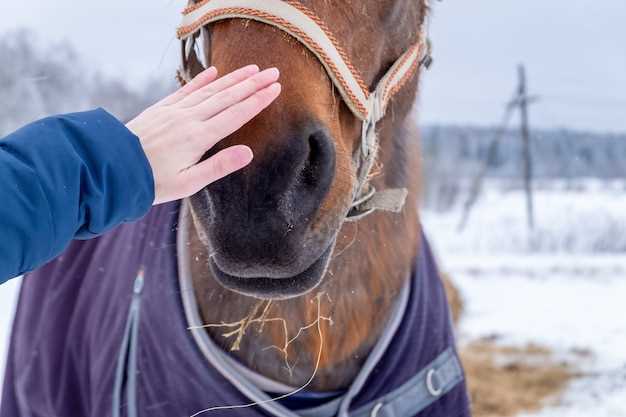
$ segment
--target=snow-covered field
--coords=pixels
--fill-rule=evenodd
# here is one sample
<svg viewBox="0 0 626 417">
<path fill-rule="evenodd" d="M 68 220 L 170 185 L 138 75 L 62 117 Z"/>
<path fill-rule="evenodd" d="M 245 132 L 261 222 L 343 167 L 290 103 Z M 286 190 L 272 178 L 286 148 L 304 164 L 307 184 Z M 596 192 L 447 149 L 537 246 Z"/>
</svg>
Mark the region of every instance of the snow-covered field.
<svg viewBox="0 0 626 417">
<path fill-rule="evenodd" d="M 587 183 L 569 190 L 556 184 L 542 188 L 535 196 L 536 227 L 533 233 L 527 232 L 523 194 L 518 191 L 504 191 L 493 186 L 478 203 L 464 232 L 458 234 L 456 229 L 461 211 L 455 210 L 444 214 L 425 211 L 421 217 L 427 233 L 437 252 L 442 268 L 449 272 L 464 298 L 466 310 L 461 323 L 461 340 L 466 342 L 484 336 L 498 335 L 502 343 L 522 345 L 533 342 L 551 348 L 557 357 L 571 362 L 585 375 L 570 384 L 560 405 L 545 408 L 532 417 L 626 417 L 626 246 L 626 193 L 622 185 Z M 589 352 L 588 356 L 573 353 Z"/>
</svg>

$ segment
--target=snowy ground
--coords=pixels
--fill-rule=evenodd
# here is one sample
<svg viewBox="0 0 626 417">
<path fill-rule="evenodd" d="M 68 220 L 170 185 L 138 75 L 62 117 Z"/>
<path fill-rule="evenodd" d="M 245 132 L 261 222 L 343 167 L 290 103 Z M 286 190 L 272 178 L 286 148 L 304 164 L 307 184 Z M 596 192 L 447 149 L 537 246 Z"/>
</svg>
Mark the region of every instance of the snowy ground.
<svg viewBox="0 0 626 417">
<path fill-rule="evenodd" d="M 503 343 L 522 345 L 532 342 L 550 347 L 557 356 L 574 363 L 585 376 L 573 381 L 568 388 L 560 405 L 546 408 L 531 417 L 626 417 L 626 252 L 623 245 L 626 239 L 626 194 L 621 187 L 603 187 L 589 184 L 581 189 L 567 190 L 557 187 L 540 191 L 536 194 L 537 222 L 536 232 L 530 234 L 526 231 L 522 193 L 491 190 L 476 206 L 467 229 L 458 235 L 456 229 L 460 216 L 459 210 L 443 214 L 425 212 L 422 219 L 425 229 L 439 256 L 441 265 L 453 278 L 464 298 L 466 311 L 461 323 L 462 341 L 468 341 L 483 336 L 497 335 Z M 588 357 L 573 354 L 576 352 L 590 352 Z"/>
<path fill-rule="evenodd" d="M 20 279 L 14 279 L 0 286 L 0 393 L 2 392 L 2 388 L 4 371 L 6 354 L 6 350 L 8 347 L 8 341 L 12 320 L 20 283 Z"/>
</svg>

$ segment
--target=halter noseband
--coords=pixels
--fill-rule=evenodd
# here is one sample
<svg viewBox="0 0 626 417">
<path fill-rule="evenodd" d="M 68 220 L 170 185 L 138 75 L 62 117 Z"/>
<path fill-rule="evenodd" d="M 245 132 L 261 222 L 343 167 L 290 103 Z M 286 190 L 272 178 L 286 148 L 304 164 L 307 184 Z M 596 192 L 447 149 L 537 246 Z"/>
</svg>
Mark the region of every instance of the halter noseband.
<svg viewBox="0 0 626 417">
<path fill-rule="evenodd" d="M 370 91 L 361 76 L 324 22 L 304 5 L 292 0 L 203 0 L 184 9 L 182 23 L 177 32 L 183 49 L 182 69 L 178 72 L 182 82 L 188 82 L 192 77 L 192 73 L 203 68 L 195 52 L 196 39 L 202 34 L 205 48 L 210 48 L 209 33 L 205 25 L 221 20 L 237 18 L 250 19 L 268 24 L 290 34 L 317 56 L 353 114 L 363 122 L 360 151 L 353 156 L 357 170 L 357 182 L 350 211 L 346 214 L 346 220 L 355 221 L 377 210 L 400 212 L 406 201 L 407 189 L 391 189 L 376 191 L 369 183 L 369 176 L 378 153 L 378 139 L 376 133 L 376 123 L 383 118 L 391 98 L 413 77 L 420 65 L 429 66 L 431 61 L 429 45 L 422 31 L 417 42 L 406 50 L 379 82 L 374 91 Z"/>
</svg>

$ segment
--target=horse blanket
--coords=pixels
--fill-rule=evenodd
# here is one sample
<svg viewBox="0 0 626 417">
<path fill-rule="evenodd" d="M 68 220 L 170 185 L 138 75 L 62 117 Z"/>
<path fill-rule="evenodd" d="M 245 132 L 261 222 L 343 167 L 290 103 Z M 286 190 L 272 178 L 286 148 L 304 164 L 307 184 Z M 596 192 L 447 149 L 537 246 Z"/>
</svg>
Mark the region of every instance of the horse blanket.
<svg viewBox="0 0 626 417">
<path fill-rule="evenodd" d="M 155 207 L 139 222 L 122 225 L 107 235 L 88 241 L 75 241 L 60 257 L 25 277 L 14 322 L 0 407 L 0 417 L 62 417 L 134 415 L 157 417 L 188 417 L 207 407 L 250 403 L 251 399 L 209 362 L 188 330 L 178 277 L 177 232 L 180 204 L 176 202 Z M 458 362 L 449 311 L 442 285 L 427 240 L 423 239 L 408 286 L 408 297 L 395 334 L 359 388 L 352 393 L 349 404 L 340 414 L 354 416 L 466 417 L 470 415 L 463 372 Z M 270 406 L 213 411 L 207 416 L 321 416 L 317 409 L 291 410 L 288 405 L 274 404 Z M 134 361 L 125 360 L 125 372 L 120 385 L 120 359 L 128 355 L 127 341 L 130 327 L 135 328 Z M 145 279 L 139 292 L 134 278 L 142 267 Z M 140 314 L 132 315 L 133 307 L 140 291 Z M 135 324 L 129 327 L 131 317 Z"/>
</svg>

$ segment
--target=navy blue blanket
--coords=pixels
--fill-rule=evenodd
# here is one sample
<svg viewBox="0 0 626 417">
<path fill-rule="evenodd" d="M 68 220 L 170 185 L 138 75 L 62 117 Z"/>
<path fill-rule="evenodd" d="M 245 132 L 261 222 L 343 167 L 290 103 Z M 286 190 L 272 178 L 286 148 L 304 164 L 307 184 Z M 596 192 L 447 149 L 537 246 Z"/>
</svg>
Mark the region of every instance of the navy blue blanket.
<svg viewBox="0 0 626 417">
<path fill-rule="evenodd" d="M 210 406 L 250 402 L 215 369 L 208 364 L 189 333 L 182 308 L 177 276 L 176 235 L 179 203 L 169 203 L 155 208 L 138 223 L 123 225 L 108 235 L 89 241 L 75 241 L 61 256 L 25 278 L 19 302 L 11 342 L 0 409 L 0 417 L 52 417 L 111 416 L 116 365 L 127 321 L 135 277 L 142 265 L 145 269 L 145 281 L 139 323 L 137 376 L 137 403 L 140 416 L 163 417 L 187 417 Z M 424 368 L 449 347 L 456 354 L 447 303 L 428 244 L 424 239 L 411 281 L 410 298 L 399 331 L 353 404 L 354 409 L 398 388 Z M 460 381 L 448 392 L 419 413 L 420 417 L 457 417 L 470 415 L 465 383 Z M 267 415 L 260 407 L 214 412 L 207 416 L 256 416 Z"/>
</svg>

